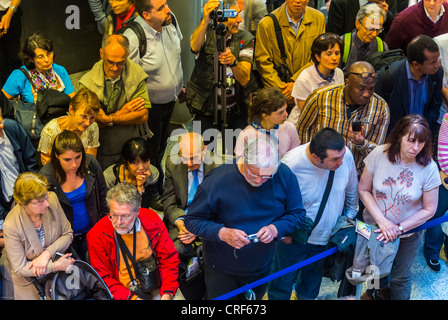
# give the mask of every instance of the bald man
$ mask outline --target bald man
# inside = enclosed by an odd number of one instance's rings
[[[310,142],[314,135],[323,128],[330,127],[342,134],[348,147],[354,156],[357,170],[359,175],[363,168],[363,160],[376,146],[384,143],[390,119],[390,112],[386,101],[374,92],[378,75],[371,64],[364,61],[360,61],[352,64],[349,70],[348,76],[344,84],[322,88],[315,91],[306,100],[301,114],[298,121],[298,132],[301,143]]]
[[[193,196],[191,195],[194,176],[196,173],[200,184],[205,175],[210,171],[223,163],[223,159],[216,156],[211,152],[206,149],[201,134],[190,132],[180,136],[178,141],[179,153],[168,155],[166,162],[165,181],[162,200],[164,211],[164,220],[170,233],[171,237],[175,243],[177,249],[183,248],[183,245],[189,245],[194,241],[196,236],[187,231],[184,226],[183,219]]]
[[[136,64],[128,59],[129,51],[129,42],[123,35],[110,35],[103,42],[100,52],[101,60],[96,63],[93,68],[80,79],[80,88],[86,87],[97,94],[101,103],[101,109],[96,119],[100,128],[99,138],[100,144],[98,151],[97,159],[104,170],[120,159],[122,146],[130,138],[141,136],[144,131],[142,126],[148,121],[148,110],[151,106],[146,86],[147,75],[141,66]]]
[[[186,229],[184,223],[184,217],[194,196],[196,189],[207,173],[223,163],[223,159],[208,151],[204,143],[201,134],[190,132],[180,136],[178,142],[178,149],[173,148],[174,151],[167,157],[165,167],[165,181],[162,199],[164,210],[164,222],[179,254],[180,260],[187,265],[190,256],[195,255],[194,247],[192,245],[193,241],[197,245],[201,244],[200,239]],[[188,287],[184,288],[182,280],[180,283],[181,289],[186,299],[203,299],[205,291],[205,284],[201,283],[197,283],[193,290]]]

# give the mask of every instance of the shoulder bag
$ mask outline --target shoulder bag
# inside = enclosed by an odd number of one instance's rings
[[[134,223],[133,232],[133,255],[130,252],[120,235],[116,232],[116,237],[126,265],[131,281],[130,290],[136,294],[141,298],[147,299],[151,299],[152,293],[161,286],[161,280],[159,270],[159,264],[154,250],[149,239],[148,239],[152,252],[151,257],[137,262],[136,261],[134,256],[136,252],[136,232],[135,225]],[[134,268],[135,278],[129,264],[128,259],[130,260]]]
[[[295,242],[300,243],[298,244],[304,245],[307,243],[310,236],[313,230],[319,222],[326,204],[333,182],[334,178],[334,171],[330,171],[325,191],[316,217],[314,223],[310,217],[306,217],[299,230],[296,228],[294,232],[291,236]]]

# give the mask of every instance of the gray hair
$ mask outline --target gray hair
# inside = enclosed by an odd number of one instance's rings
[[[385,10],[380,7],[377,3],[372,3],[365,5],[360,8],[355,19],[361,23],[364,19],[364,18],[369,17],[372,15],[377,14],[379,19],[379,15],[383,17],[383,24],[386,20],[387,15]]]
[[[126,52],[126,55],[129,55],[130,50],[129,46],[129,40],[124,36],[120,34],[110,34],[112,35],[107,35],[107,36],[103,38],[102,43],[101,49],[104,51],[106,47],[112,43],[116,42],[124,48]]]
[[[142,198],[136,186],[128,183],[119,183],[111,188],[107,193],[106,200],[110,209],[110,202],[112,199],[121,205],[127,204],[131,205],[131,209],[134,213],[138,213],[140,211]]]
[[[252,137],[245,141],[244,142],[244,154],[243,152],[244,162],[247,164],[253,165],[259,168],[274,168],[274,174],[278,168],[280,164],[280,156],[278,148],[278,141],[275,137],[271,137],[270,135],[259,134],[257,133],[255,137]]]

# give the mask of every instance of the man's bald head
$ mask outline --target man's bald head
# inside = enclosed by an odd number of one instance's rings
[[[202,136],[198,133],[193,132],[189,132],[180,136],[178,141],[182,162],[187,165],[190,170],[195,170],[199,168],[202,162],[205,149],[204,142]]]
[[[369,102],[372,95],[373,95],[376,83],[376,79],[377,75],[375,70],[371,64],[365,61],[359,61],[354,63],[350,66],[349,73],[346,81],[345,96],[346,102],[350,104],[357,105],[364,105]]]
[[[355,62],[350,66],[349,71],[351,73],[361,73],[365,72],[374,73],[375,71],[374,67],[369,63],[365,61],[359,61]]]

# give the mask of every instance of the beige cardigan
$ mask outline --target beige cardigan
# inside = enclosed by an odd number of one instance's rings
[[[56,252],[64,253],[72,242],[73,238],[73,232],[70,224],[63,211],[55,193],[49,191],[49,207],[47,211],[42,217],[43,228],[44,228],[46,248],[42,247],[36,231],[28,215],[20,205],[16,205],[9,213],[4,222],[3,229],[5,241],[5,247],[2,255],[0,259],[0,272],[3,277],[3,287],[4,299],[25,300],[40,299],[35,288],[27,277],[33,277],[32,270],[28,268],[28,264],[37,257],[45,250],[49,251],[53,259]],[[50,260],[47,267],[47,273],[54,272],[54,263]]]

